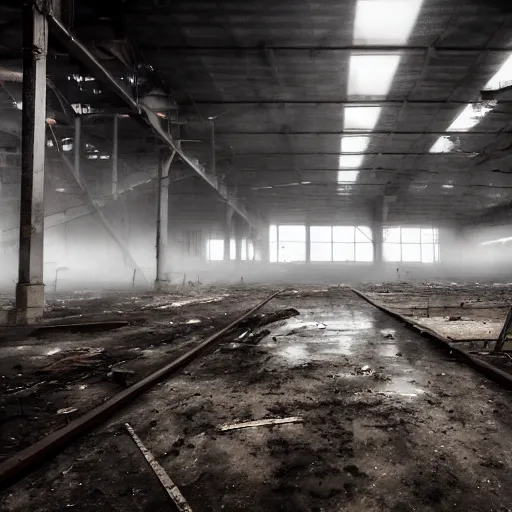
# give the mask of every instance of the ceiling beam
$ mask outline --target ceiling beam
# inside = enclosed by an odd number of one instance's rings
[[[406,101],[407,105],[432,106],[455,105],[481,104],[483,100],[456,100],[434,99],[424,99],[408,100],[404,97],[403,99],[342,99],[334,100],[330,99],[304,100],[292,100],[288,99],[284,100],[276,99],[260,100],[227,100],[205,99],[194,99],[194,102],[183,102],[180,106],[193,106],[193,103],[197,105],[241,105],[245,106],[276,105],[286,104],[291,105],[341,105],[368,106],[391,105],[401,106]],[[512,99],[510,100],[500,100],[499,104],[512,104]]]
[[[238,130],[234,131],[230,130],[220,131],[215,132],[217,136],[228,135],[252,135],[256,136],[269,135],[276,136],[289,135],[293,136],[310,135],[340,135],[355,136],[368,135],[366,136],[394,134],[395,135],[437,135],[450,136],[454,135],[465,136],[471,135],[475,136],[488,136],[495,135],[512,134],[512,129],[508,131],[495,131],[491,132],[485,131],[406,131],[384,130],[351,130],[319,131],[300,131],[296,132],[274,131],[242,131]]]
[[[512,47],[489,47],[443,46],[434,47],[428,46],[400,45],[333,45],[331,46],[313,45],[279,46],[275,45],[255,46],[193,46],[147,45],[140,45],[141,50],[146,51],[153,51],[157,50],[168,52],[178,51],[197,52],[211,51],[216,52],[260,52],[262,49],[274,51],[313,52],[354,52],[380,54],[387,54],[395,52],[406,53],[415,53],[430,52],[442,54],[449,53],[461,54],[481,52],[488,53],[512,53]]]
[[[242,217],[250,224],[258,229],[262,226],[262,221],[247,211],[244,205],[239,202],[237,198],[233,197],[225,185],[221,184],[216,176],[207,174],[203,166],[195,159],[190,158],[167,132],[161,126],[160,120],[154,112],[137,103],[123,87],[111,74],[77,38],[53,16],[52,12],[48,11],[44,13],[47,18],[50,31],[64,44],[68,50],[90,70],[98,79],[118,96],[132,111],[132,116],[144,126],[152,131],[164,142],[168,145],[171,150],[176,152],[184,163],[190,167],[193,171],[205,181]]]

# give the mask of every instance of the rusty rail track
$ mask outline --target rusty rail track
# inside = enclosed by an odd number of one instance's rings
[[[430,340],[443,349],[447,349],[460,359],[464,363],[481,373],[488,378],[496,382],[506,388],[512,390],[512,376],[492,365],[478,358],[474,357],[467,352],[451,344],[451,340],[428,328],[404,316],[376,301],[357,289],[351,288],[354,293],[367,302],[378,309],[399,321],[404,323],[407,327],[424,337]]]
[[[114,396],[102,404],[92,409],[66,426],[55,431],[1,463],[0,464],[0,489],[8,487],[35,469],[68,446],[75,440],[87,433],[139,396],[146,392],[156,384],[186,365],[198,356],[203,350],[226,334],[282,292],[282,289],[268,297],[227,326],[198,344],[192,349],[158,370]]]

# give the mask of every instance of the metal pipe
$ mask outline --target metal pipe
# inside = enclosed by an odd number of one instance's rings
[[[66,426],[52,433],[6,460],[0,463],[0,489],[11,485],[68,446],[76,439],[104,421],[130,402],[150,389],[156,384],[186,365],[202,352],[207,347],[219,339],[265,305],[282,291],[281,289],[264,300],[230,324],[205,340],[175,360],[91,410],[79,418],[72,421]]]

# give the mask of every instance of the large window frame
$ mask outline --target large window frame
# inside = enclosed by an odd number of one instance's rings
[[[307,227],[305,224],[273,224],[269,226],[269,253],[271,263],[302,263],[306,262],[307,248],[307,235],[306,231]]]
[[[373,263],[374,259],[373,235],[371,228],[364,226],[346,226],[337,225],[333,226],[319,225],[313,225],[309,227],[310,231],[310,261],[316,263],[322,262],[349,263]]]
[[[432,264],[440,262],[439,239],[439,231],[436,227],[414,226],[390,226],[383,229],[383,259],[385,262],[402,263],[411,263]]]
[[[206,251],[207,261],[224,261],[224,248],[225,240],[221,238],[208,238]]]

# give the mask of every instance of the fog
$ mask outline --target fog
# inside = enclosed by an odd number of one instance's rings
[[[271,224],[266,233],[257,233],[239,221],[238,230],[242,239],[241,261],[236,261],[235,238],[231,236],[229,261],[224,261],[224,238],[226,226],[226,207],[208,190],[202,190],[195,179],[174,186],[170,197],[168,255],[168,279],[172,285],[221,283],[274,283],[278,285],[292,285],[298,283],[354,284],[358,282],[413,281],[440,280],[509,281],[512,250],[512,227],[507,226],[473,229],[436,228],[431,226],[386,228],[383,233],[383,259],[400,260],[373,263],[372,230],[366,226],[329,226],[329,222],[311,226],[309,237],[309,263],[305,263],[307,238],[305,224],[289,225]],[[73,190],[69,182],[54,173],[51,183],[47,184],[44,251],[44,278],[46,292],[99,289],[153,289],[156,275],[156,182],[152,180],[122,194],[117,200],[98,205],[121,242],[122,248],[102,222]],[[0,286],[3,294],[13,295],[17,281],[19,205],[15,187],[3,189],[2,194],[11,193],[9,200],[4,201],[0,223],[2,234],[2,265],[0,269]],[[270,261],[264,264],[265,252]]]

